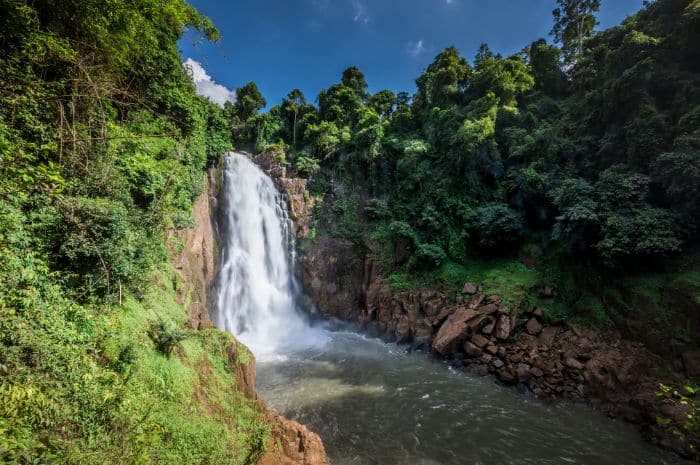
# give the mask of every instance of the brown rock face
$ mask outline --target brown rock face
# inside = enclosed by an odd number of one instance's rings
[[[268,419],[273,426],[268,451],[258,460],[257,465],[330,465],[322,441],[318,435],[310,431],[303,425],[278,415],[274,412],[269,412]]]
[[[173,240],[185,243],[181,253],[177,256],[170,256],[171,261],[184,282],[178,293],[178,299],[181,304],[189,299],[188,314],[189,318],[188,325],[191,329],[199,329],[213,327],[209,317],[210,300],[214,298],[215,258],[217,253],[213,225],[213,216],[211,204],[211,199],[215,197],[217,188],[216,177],[216,172],[213,168],[210,172],[206,188],[197,199],[193,209],[194,227],[180,230],[172,230],[168,232],[168,241],[172,244]]]

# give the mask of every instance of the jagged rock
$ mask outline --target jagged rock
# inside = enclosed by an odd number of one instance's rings
[[[537,319],[533,317],[526,323],[526,329],[529,334],[534,336],[539,334],[542,330],[542,326],[541,325],[537,320]]]
[[[498,306],[495,304],[487,304],[480,307],[479,306],[479,311],[483,314],[487,314],[487,315],[495,313],[498,311]]]
[[[570,357],[565,359],[564,364],[565,366],[578,370],[582,370],[584,367],[584,365],[573,357]]]
[[[487,346],[486,347],[484,350],[491,355],[496,355],[498,351],[498,347],[492,344]]]
[[[471,357],[472,358],[476,358],[482,355],[482,350],[477,346],[471,342],[468,341],[464,343],[464,350],[467,356]]]
[[[524,382],[528,380],[530,376],[530,372],[531,368],[530,365],[524,363],[520,363],[517,365],[516,372],[517,378],[519,382]]]
[[[547,348],[549,348],[552,344],[555,339],[557,333],[559,328],[550,326],[543,329],[538,338],[537,341],[538,344]]]
[[[475,283],[470,282],[466,282],[461,293],[471,295],[476,294],[477,290],[477,287]]]
[[[456,312],[449,316],[440,328],[433,342],[433,349],[443,355],[448,355],[454,353],[456,348],[466,339],[467,333],[467,322],[476,316],[476,311],[470,308],[461,307]]]
[[[472,336],[471,341],[473,344],[480,348],[484,348],[485,346],[489,344],[489,340],[483,336],[476,334]]]
[[[495,337],[501,340],[505,340],[509,337],[511,329],[510,318],[506,315],[499,315],[494,332]]]
[[[501,381],[505,383],[510,384],[514,382],[515,381],[515,377],[513,373],[509,370],[506,368],[502,368],[498,370],[496,374]]]
[[[493,319],[489,319],[489,321],[482,329],[482,333],[486,335],[491,335],[495,329],[495,325],[496,321]]]

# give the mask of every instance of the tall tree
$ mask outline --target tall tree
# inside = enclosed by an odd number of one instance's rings
[[[360,100],[365,101],[370,97],[366,90],[368,86],[364,75],[357,67],[353,66],[344,70],[341,81],[343,85],[352,89]]]
[[[292,113],[293,117],[292,127],[293,139],[293,147],[296,147],[297,139],[297,125],[299,117],[299,113],[303,106],[307,104],[306,98],[301,90],[295,87],[288,95],[284,101],[283,99],[282,108]]]
[[[551,32],[556,41],[562,44],[565,58],[568,63],[574,63],[578,58],[582,54],[585,40],[593,35],[594,29],[597,24],[595,14],[600,8],[601,0],[557,0],[558,7],[553,10],[554,25]]]

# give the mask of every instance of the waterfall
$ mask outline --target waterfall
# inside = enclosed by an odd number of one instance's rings
[[[305,316],[296,306],[297,284],[294,277],[294,257],[295,241],[293,225],[288,215],[285,198],[276,188],[273,182],[263,171],[244,155],[236,153],[226,155],[219,206],[218,227],[222,248],[221,265],[217,284],[219,294],[214,320],[219,328],[231,332],[250,348],[259,360],[278,356],[323,343],[325,338],[321,332],[310,326]]]

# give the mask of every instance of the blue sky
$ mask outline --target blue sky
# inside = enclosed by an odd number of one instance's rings
[[[453,44],[471,61],[481,43],[487,42],[494,51],[507,55],[517,52],[534,39],[547,37],[552,25],[551,12],[555,5],[553,0],[189,0],[193,5],[212,19],[222,34],[222,42],[215,44],[200,41],[191,33],[179,42],[184,58],[189,58],[201,87],[221,101],[232,96],[226,91],[255,80],[268,102],[268,108],[277,103],[293,88],[300,87],[310,101],[314,101],[319,91],[339,81],[343,69],[354,64],[365,73],[371,92],[386,89],[413,92],[415,79],[442,49]],[[613,26],[642,7],[642,0],[603,0],[599,16],[600,28]]]

